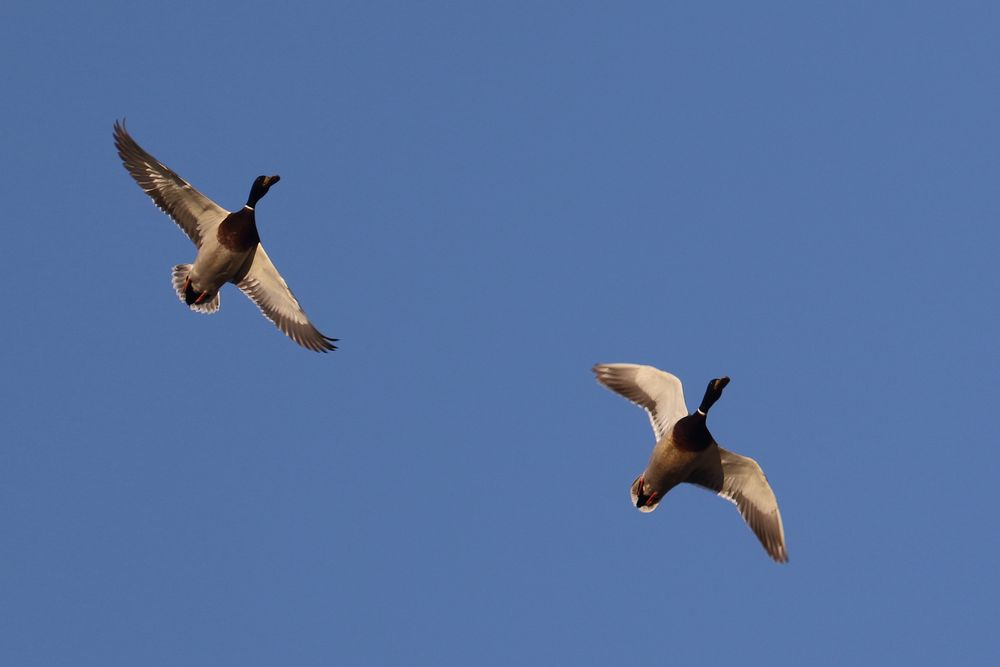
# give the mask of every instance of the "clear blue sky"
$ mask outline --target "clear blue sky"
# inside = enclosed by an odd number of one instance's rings
[[[1000,12],[995,3],[548,3],[332,2],[40,3],[13,1],[0,8],[4,241],[0,253],[5,290],[0,465],[0,665],[30,665],[997,664],[998,534],[996,520],[1000,180]],[[170,287],[170,267],[194,257],[188,240],[136,187],[112,149],[112,122],[123,115],[138,142],[223,206],[239,207],[257,174],[283,176],[256,211],[267,250],[321,331],[341,339],[341,350],[320,356],[291,344],[232,286],[210,318],[186,311]],[[675,490],[651,516],[629,507],[628,487],[646,461],[653,436],[643,413],[593,382],[592,363],[651,363],[680,375],[694,403],[712,376],[733,378],[710,421],[720,443],[761,462],[781,503],[791,563],[771,563],[731,505],[693,487]]]

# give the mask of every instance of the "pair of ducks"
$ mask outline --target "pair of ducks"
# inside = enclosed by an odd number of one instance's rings
[[[114,142],[125,167],[145,193],[183,230],[198,249],[193,263],[174,266],[171,280],[179,298],[193,310],[209,315],[219,310],[219,290],[227,281],[236,284],[282,332],[304,348],[319,352],[334,351],[336,339],[325,336],[315,328],[262,247],[255,220],[255,205],[281,177],[261,175],[254,181],[245,207],[233,213],[213,202],[139,146],[127,132],[122,121],[114,124]],[[631,501],[641,512],[652,512],[671,488],[685,482],[705,487],[736,504],[742,516],[773,560],[784,563],[788,560],[778,503],[759,465],[754,460],[722,449],[705,426],[707,414],[729,382],[728,376],[712,380],[696,413],[688,414],[679,378],[650,366],[630,364],[600,364],[592,368],[600,383],[647,410],[657,440],[645,471],[631,484]]]

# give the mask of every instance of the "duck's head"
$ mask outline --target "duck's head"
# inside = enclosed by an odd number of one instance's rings
[[[723,377],[714,379],[709,382],[707,389],[699,409],[700,413],[707,414],[708,411],[721,397],[723,390],[730,381],[730,377]]]
[[[644,481],[644,476],[640,475],[633,483],[631,488],[630,495],[633,505],[642,512],[651,512],[656,509],[662,498],[662,494],[648,488]]]
[[[262,175],[256,178],[251,188],[250,194],[247,203],[248,206],[252,207],[256,206],[257,202],[268,192],[269,188],[280,180],[280,175],[274,175],[270,176]]]

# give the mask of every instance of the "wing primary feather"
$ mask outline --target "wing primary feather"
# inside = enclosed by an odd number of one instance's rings
[[[142,148],[128,133],[123,121],[115,121],[113,133],[116,149],[126,169],[140,187],[153,201],[156,206],[170,217],[199,248],[206,233],[228,216],[229,212],[201,193],[173,171]]]
[[[646,410],[657,439],[661,439],[672,427],[675,422],[688,414],[683,395],[683,389],[679,379],[675,376],[651,366],[617,363],[615,364],[597,364],[592,369],[601,384]]]
[[[262,314],[299,345],[313,351],[324,352],[336,350],[338,339],[326,336],[315,328],[261,245],[258,245],[251,266],[246,275],[237,285],[257,306]]]

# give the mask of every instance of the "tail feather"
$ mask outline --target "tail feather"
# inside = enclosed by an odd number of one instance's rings
[[[196,304],[195,302],[200,294],[193,290],[188,282],[188,277],[192,266],[191,264],[175,265],[172,271],[172,284],[180,300],[189,306],[191,309],[204,314],[211,314],[217,311],[220,306],[220,296],[217,292],[212,299]]]

